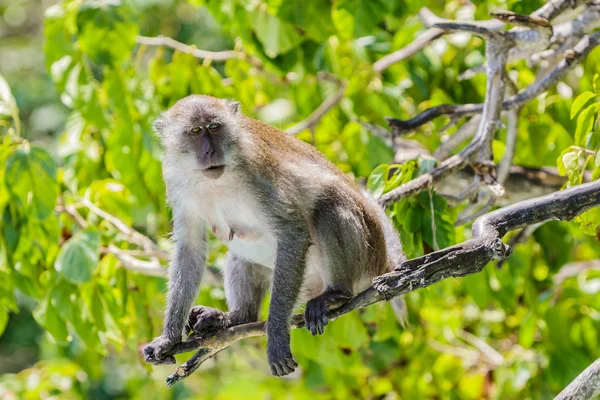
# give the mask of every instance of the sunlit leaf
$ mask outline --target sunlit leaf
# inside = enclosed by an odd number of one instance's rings
[[[86,282],[91,279],[93,271],[98,263],[99,259],[100,245],[100,234],[95,230],[88,229],[77,233],[62,246],[56,260],[55,267],[58,272],[68,280],[76,284]]]
[[[9,156],[6,162],[5,183],[9,192],[12,194],[14,199],[20,202],[23,206],[32,207],[33,215],[40,219],[46,218],[54,209],[56,203],[57,191],[58,188],[56,180],[56,163],[47,151],[38,146],[23,145],[15,149]]]
[[[585,146],[584,140],[586,135],[592,130],[595,116],[600,106],[600,103],[592,103],[585,109],[580,113],[577,119],[577,128],[575,134],[574,143],[579,146]]]
[[[41,301],[37,308],[33,311],[33,315],[36,321],[50,333],[56,340],[58,342],[62,344],[66,344],[69,336],[67,327],[65,321],[61,319],[58,312],[52,304],[49,297],[48,297]]]
[[[368,179],[367,186],[369,190],[374,196],[378,197],[382,195],[384,191],[385,183],[387,180],[389,165],[383,164],[374,169]]]
[[[592,92],[588,91],[581,93],[573,102],[570,113],[570,119],[574,118],[588,101],[594,97],[596,96],[596,94]]]

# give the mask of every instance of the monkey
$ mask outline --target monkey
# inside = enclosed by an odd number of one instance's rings
[[[175,363],[174,356],[165,354],[183,339],[187,323],[197,333],[257,321],[263,297],[270,289],[271,295],[266,326],[267,340],[267,357],[271,373],[276,376],[285,376],[297,368],[290,349],[290,321],[296,305],[305,304],[304,314],[306,327],[313,335],[322,334],[328,322],[327,311],[334,305],[341,304],[370,286],[373,278],[397,268],[404,259],[400,239],[390,219],[374,200],[361,191],[353,180],[339,169],[313,146],[269,125],[244,115],[238,102],[201,95],[191,95],[178,101],[155,121],[153,126],[164,147],[163,175],[172,212],[174,255],[170,265],[166,309],[162,334],[144,348],[145,361],[155,364]],[[204,271],[209,230],[229,247],[223,273],[228,312],[202,306],[192,307]]]

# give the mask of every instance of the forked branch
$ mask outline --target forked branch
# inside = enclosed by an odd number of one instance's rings
[[[521,106],[530,101],[552,87],[580,62],[596,47],[600,44],[600,32],[597,32],[583,37],[572,50],[566,52],[561,62],[553,69],[544,76],[522,91],[517,94],[506,99],[502,103],[502,109],[515,108]],[[392,118],[388,120],[392,129],[396,130],[398,134],[404,134],[413,130],[438,117],[445,115],[456,117],[461,117],[482,113],[484,106],[483,104],[474,104],[452,105],[446,104],[432,107],[427,109],[417,116],[407,120],[403,120]]]

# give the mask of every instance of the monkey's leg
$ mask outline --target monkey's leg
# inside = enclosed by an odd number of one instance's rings
[[[313,221],[315,229],[317,242],[322,256],[322,275],[324,287],[323,293],[307,302],[304,316],[307,329],[314,335],[322,334],[328,322],[327,312],[331,306],[342,303],[352,297],[357,280],[361,279],[364,272],[361,266],[367,258],[365,249],[366,245],[364,224],[360,217],[351,211],[352,206],[335,197],[335,192],[324,200],[316,203],[313,213]]]
[[[273,276],[272,293],[269,308],[269,314],[267,322],[267,356],[272,374],[276,376],[283,376],[292,373],[298,365],[293,359],[290,346],[290,323],[293,311],[301,290],[306,264],[306,257],[310,242],[310,236],[308,232],[301,228],[299,223],[295,221],[287,226],[282,226],[278,237],[276,261]]]
[[[207,332],[226,328],[232,326],[257,321],[263,298],[270,285],[271,271],[266,267],[243,260],[229,252],[227,256],[224,277],[225,290],[229,311],[225,312],[211,307],[197,306],[192,309],[189,315],[189,326],[197,333]]]

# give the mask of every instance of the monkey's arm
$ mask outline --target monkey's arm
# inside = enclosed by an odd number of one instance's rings
[[[169,278],[166,313],[161,336],[157,338],[144,349],[145,358],[147,362],[157,364],[172,363],[176,362],[173,356],[164,356],[165,353],[182,340],[183,332],[188,315],[196,296],[204,268],[207,249],[207,235],[205,222],[199,218],[191,218],[192,214],[188,213],[180,206],[174,204],[173,215],[175,250],[173,259],[169,268]]]
[[[306,260],[306,254],[310,245],[310,236],[305,229],[289,226],[286,228],[282,228],[278,234],[278,238],[276,262],[273,277],[273,285],[267,325],[267,355],[272,374],[278,376],[283,376],[293,372],[297,365],[293,359],[290,348],[290,334],[289,329],[291,318],[302,284]]]

